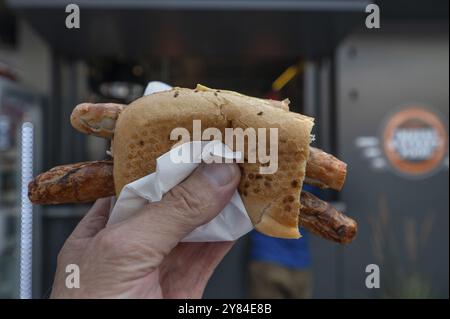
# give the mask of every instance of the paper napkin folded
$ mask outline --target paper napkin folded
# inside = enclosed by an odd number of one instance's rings
[[[136,213],[149,202],[160,201],[164,194],[184,180],[199,166],[202,161],[206,163],[216,162],[230,162],[234,159],[240,159],[242,154],[233,152],[224,144],[220,141],[194,141],[174,148],[158,158],[155,172],[125,186],[112,209],[107,226],[124,220]],[[213,220],[197,228],[183,239],[184,242],[197,242],[230,241],[235,240],[249,232],[253,227],[240,196],[236,190],[229,203]]]

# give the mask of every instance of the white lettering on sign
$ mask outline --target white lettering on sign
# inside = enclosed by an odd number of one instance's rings
[[[432,128],[399,128],[394,133],[393,139],[388,145],[391,149],[396,151],[404,160],[415,161],[425,160],[431,157],[435,151],[437,147],[439,147],[441,142],[437,132]]]

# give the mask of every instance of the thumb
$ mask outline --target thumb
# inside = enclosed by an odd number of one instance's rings
[[[196,228],[212,220],[227,204],[237,188],[240,178],[240,171],[237,164],[202,164],[184,181],[165,194],[161,201],[147,205],[139,214],[119,226],[121,233],[126,235],[129,240],[137,240],[152,251],[152,255],[161,257],[160,261],[177,245],[179,241]]]

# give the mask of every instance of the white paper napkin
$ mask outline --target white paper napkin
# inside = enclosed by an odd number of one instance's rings
[[[160,201],[163,195],[181,182],[193,172],[200,164],[202,160],[207,163],[217,160],[230,162],[234,159],[240,159],[242,154],[233,152],[224,144],[220,141],[195,141],[178,146],[158,158],[155,172],[125,186],[112,210],[107,226],[124,220],[136,213],[149,202]],[[236,190],[230,201],[221,213],[208,223],[200,226],[181,241],[187,242],[233,241],[249,232],[253,227],[240,196]]]

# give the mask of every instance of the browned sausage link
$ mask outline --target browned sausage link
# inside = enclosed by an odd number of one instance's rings
[[[126,106],[126,105],[111,103],[83,103],[76,106],[72,112],[70,119],[72,126],[77,130],[83,133],[106,138],[112,138],[114,133],[115,126],[117,118]],[[286,99],[282,101],[272,100],[265,100],[274,107],[283,109],[288,111],[290,101]]]
[[[79,131],[88,134],[92,134],[99,137],[112,138],[114,133],[116,121],[125,105],[109,103],[102,104],[84,103],[75,107],[71,116],[71,122],[73,127]],[[307,162],[305,183],[323,188],[331,188],[336,190],[340,190],[345,182],[346,172],[346,164],[333,156],[319,149],[310,147],[310,156]],[[272,106],[288,110],[289,100],[282,101],[267,100]]]
[[[310,156],[307,162],[305,176],[305,183],[323,188],[330,188],[336,190],[341,190],[345,182],[347,171],[347,165],[335,157],[319,149],[310,146]]]
[[[111,138],[113,137],[116,121],[118,117],[125,106],[121,104],[107,103],[101,103],[97,104],[91,103],[84,103],[76,106],[71,115],[70,119],[72,126],[80,132],[106,138]]]
[[[87,162],[58,166],[37,176],[28,186],[28,194],[30,201],[36,204],[56,204],[79,203],[91,202],[99,198],[106,197],[114,195],[113,165],[113,161],[95,161],[91,162]]]
[[[114,195],[113,166],[113,161],[93,161],[59,166],[37,176],[29,185],[29,197],[32,202],[36,204],[60,204],[90,202],[100,198]],[[299,225],[319,236],[326,239],[340,243],[348,243],[354,238],[357,230],[357,225],[355,221],[339,212],[329,204],[306,192],[302,192],[301,199],[302,208],[299,217]]]
[[[350,242],[354,239],[357,232],[357,223],[349,217],[338,211],[327,202],[323,201],[311,194],[303,191],[300,198],[302,207],[301,208],[299,218],[299,225],[302,227],[323,238],[343,244],[346,244]]]

